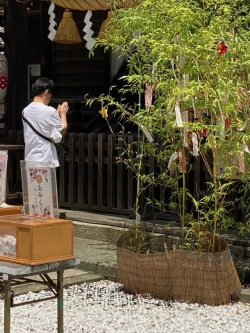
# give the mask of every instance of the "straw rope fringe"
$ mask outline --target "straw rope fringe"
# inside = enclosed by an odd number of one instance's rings
[[[112,1],[102,0],[53,0],[56,5],[66,8],[77,10],[87,11],[88,10],[106,10],[111,9],[112,6],[119,8],[130,7],[135,6],[138,2],[138,0],[116,0]]]
[[[71,13],[67,8],[63,13],[63,17],[58,27],[55,37],[54,41],[58,43],[69,44],[74,44],[81,43],[82,41],[77,27],[75,22],[73,19],[72,11]]]
[[[187,250],[182,250],[163,252],[157,252],[149,254],[143,254],[132,252],[131,250],[121,247],[118,241],[117,252],[117,264],[119,280],[127,291],[139,294],[150,294],[155,297],[171,300],[183,301],[193,303],[213,305],[219,305],[226,304],[239,297],[241,290],[241,284],[229,251],[228,247],[222,252],[212,254],[194,252]]]

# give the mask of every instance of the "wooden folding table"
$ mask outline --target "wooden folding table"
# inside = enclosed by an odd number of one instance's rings
[[[2,293],[4,300],[4,333],[10,333],[10,329],[11,307],[14,307],[37,302],[45,301],[51,299],[57,299],[57,321],[58,333],[63,333],[63,274],[64,270],[73,268],[79,263],[79,259],[70,259],[67,260],[32,266],[23,265],[4,261],[0,261],[0,292]],[[45,298],[38,299],[17,303],[14,302],[15,296],[12,287],[15,285],[25,284],[28,283],[37,283],[46,285],[51,291],[53,294]],[[55,283],[48,274],[52,272],[57,272],[57,278]],[[39,275],[43,281],[39,281],[33,277]]]

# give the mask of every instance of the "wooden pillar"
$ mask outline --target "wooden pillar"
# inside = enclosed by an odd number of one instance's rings
[[[51,78],[49,79],[54,79],[53,74],[52,76],[53,70],[53,61],[52,46],[52,42],[48,39],[49,29],[48,31],[49,23],[49,17],[48,12],[49,4],[46,2],[41,2],[40,5],[40,9],[41,13],[40,22],[41,44],[41,72],[41,76],[45,76]]]
[[[6,125],[9,129],[16,129],[14,130],[22,129],[21,114],[22,110],[27,104],[27,91],[28,93],[27,82],[27,5],[16,2],[16,0],[4,0],[5,8],[5,53],[8,63],[8,83],[5,101]]]

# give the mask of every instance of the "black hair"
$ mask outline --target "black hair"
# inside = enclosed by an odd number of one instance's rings
[[[32,85],[31,91],[33,96],[33,97],[41,95],[41,94],[47,90],[52,93],[54,88],[54,82],[51,80],[45,77],[40,77],[42,78],[38,78]]]

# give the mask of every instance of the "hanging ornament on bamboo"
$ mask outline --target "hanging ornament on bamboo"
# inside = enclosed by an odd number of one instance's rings
[[[102,106],[102,108],[99,112],[102,116],[102,118],[107,118],[108,116],[108,110]]]
[[[101,103],[102,107],[101,110],[99,112],[102,116],[102,118],[104,118],[108,126],[111,133],[114,134],[114,133],[110,124],[108,120],[108,109],[104,107],[103,102],[102,100]]]
[[[245,164],[244,153],[242,150],[238,156],[238,172],[241,173],[245,173]]]
[[[152,135],[148,129],[143,125],[139,126],[141,127],[142,131],[148,140],[149,142],[153,142],[154,140]]]
[[[188,147],[188,126],[184,126],[183,141],[183,145],[184,147]],[[187,123],[188,123],[189,119],[188,118],[188,111],[184,111],[182,115],[183,119],[184,122]]]
[[[90,51],[94,46],[95,41],[92,37],[94,33],[94,32],[91,28],[93,24],[92,23],[90,20],[92,16],[92,11],[90,10],[88,10],[85,16],[84,20],[85,26],[83,30],[85,33],[84,37],[83,38],[88,42],[85,45],[86,48]]]
[[[222,55],[227,53],[228,51],[228,45],[226,44],[224,39],[223,39],[217,44],[216,49],[217,54]]]
[[[247,144],[244,144],[243,147],[243,151],[250,154],[249,148]]]
[[[0,100],[1,102],[4,98],[6,94],[7,90],[8,76],[8,72],[7,59],[4,54],[0,53]]]
[[[152,87],[153,86],[147,83],[146,85],[145,98],[145,108],[148,108],[152,106],[153,91]]]
[[[48,38],[52,41],[54,40],[56,33],[55,27],[57,24],[55,20],[55,15],[54,11],[55,9],[55,5],[53,1],[52,0],[49,8],[48,13],[49,17],[49,29],[48,27],[49,33]]]
[[[167,168],[170,169],[175,160],[177,159],[179,155],[178,152],[175,151],[170,157]]]
[[[207,130],[204,126],[204,128],[200,130],[201,129],[197,130],[197,132],[200,139],[201,139],[207,136]],[[202,110],[198,109],[196,111],[196,115],[198,122],[202,123],[203,121],[203,114]]]
[[[192,142],[193,152],[193,156],[199,156],[198,140],[197,135],[194,131],[192,134]]]
[[[175,111],[176,119],[177,127],[182,128],[183,126],[183,124],[181,115],[179,103],[177,102],[175,105]]]
[[[176,163],[175,163],[177,159],[179,156],[178,152],[175,151],[170,157],[168,164],[168,166],[167,167],[170,172],[170,177],[175,177],[176,175]]]

